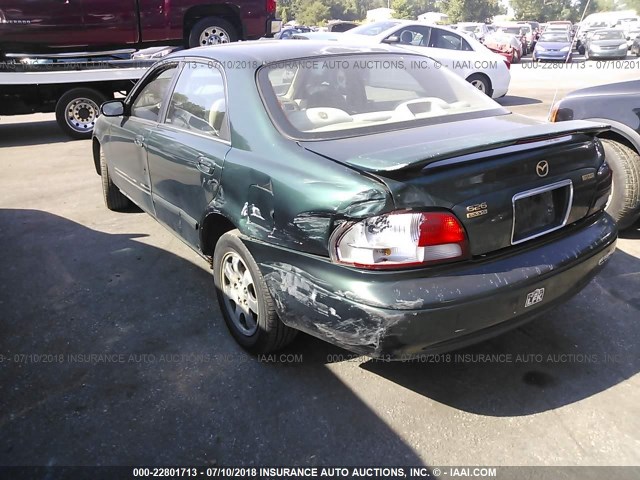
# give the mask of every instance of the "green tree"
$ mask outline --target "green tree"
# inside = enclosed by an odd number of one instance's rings
[[[505,10],[501,5],[498,0],[451,0],[443,5],[445,13],[449,16],[449,20],[454,23],[464,21],[479,22],[490,21],[496,15],[503,13]]]
[[[544,22],[555,20],[569,20],[573,22],[577,22],[588,15],[593,13],[605,11],[613,11],[621,9],[623,6],[620,1],[615,0],[570,0],[510,0],[510,3],[515,13],[516,20],[533,20]],[[625,0],[625,8],[633,8],[632,3],[636,3],[636,9],[640,9],[640,0]]]
[[[315,1],[304,4],[296,14],[296,20],[300,23],[306,25],[317,25],[322,24],[331,18],[330,7],[319,0],[315,0]]]
[[[412,4],[410,4],[408,0],[393,0],[390,7],[394,10],[393,14],[393,18],[402,19],[415,19],[414,9]]]

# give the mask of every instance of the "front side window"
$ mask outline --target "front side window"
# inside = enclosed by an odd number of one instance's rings
[[[165,123],[178,128],[227,140],[229,139],[229,130],[226,115],[226,103],[225,88],[222,73],[215,65],[198,62],[186,62],[170,99]]]
[[[258,72],[258,82],[265,105],[277,127],[290,137],[306,140],[340,138],[424,125],[508,113],[496,103],[449,70],[435,67],[433,60],[419,55],[373,54],[343,55],[287,61],[285,65],[281,63],[265,65]]]
[[[156,122],[159,121],[159,114],[162,109],[163,103],[175,72],[177,65],[173,65],[160,69],[151,79],[139,92],[135,97],[131,106],[131,116],[140,118]]]

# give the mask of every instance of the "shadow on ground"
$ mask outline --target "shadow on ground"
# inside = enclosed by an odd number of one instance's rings
[[[525,97],[508,95],[506,96],[495,100],[501,105],[506,107],[511,106],[517,106],[524,105],[539,104],[543,102],[541,100],[528,97]]]
[[[558,408],[587,398],[606,390],[640,372],[640,353],[637,346],[640,340],[640,260],[617,250],[607,266],[587,287],[583,292],[552,312],[536,319],[521,328],[472,347],[424,360],[427,363],[385,363],[372,360],[360,366],[365,369],[424,396],[455,408],[480,415],[500,417],[530,415]],[[623,316],[614,316],[609,312],[624,312]]]
[[[0,383],[3,387],[0,414],[0,465],[288,465],[357,465],[422,464],[420,457],[321,362],[270,363],[249,356],[237,347],[226,330],[214,299],[212,280],[204,265],[145,244],[145,234],[106,234],[42,211],[0,209],[0,250],[6,260],[0,270],[0,354]]]
[[[17,123],[4,123],[0,122],[0,147],[30,146],[57,143],[70,142],[75,141],[63,133],[56,121],[37,121]]]

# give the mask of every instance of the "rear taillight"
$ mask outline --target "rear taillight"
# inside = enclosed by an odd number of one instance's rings
[[[276,10],[276,0],[266,0],[266,10],[268,14],[275,14]]]
[[[453,214],[446,212],[423,212],[419,213],[393,213],[369,218],[335,231],[331,239],[331,257],[336,262],[366,269],[394,269],[432,264],[462,259],[468,257],[468,246],[467,237],[463,227]]]

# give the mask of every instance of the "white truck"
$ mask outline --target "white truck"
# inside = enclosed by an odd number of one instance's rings
[[[81,139],[90,138],[102,103],[118,94],[126,95],[154,60],[142,60],[118,59],[117,55],[130,58],[131,51],[93,53],[89,55],[79,54],[32,55],[28,57],[10,56],[0,62],[0,117],[42,112],[55,112],[57,121],[63,131],[72,138]]]

